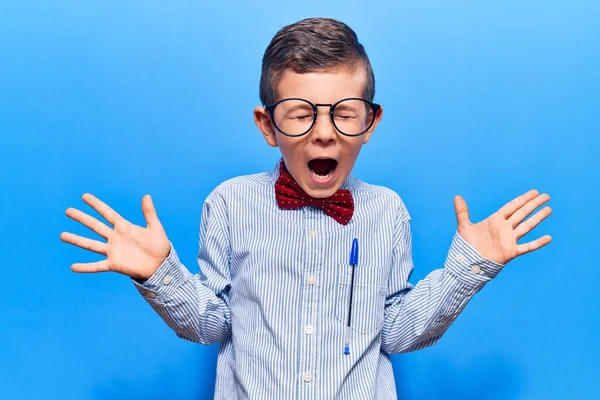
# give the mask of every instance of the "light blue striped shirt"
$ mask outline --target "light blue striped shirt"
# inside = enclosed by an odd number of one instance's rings
[[[280,210],[275,200],[274,185],[279,173],[276,166],[271,172],[238,177],[222,183],[208,197],[203,206],[200,229],[199,274],[192,274],[181,264],[174,249],[152,277],[143,283],[133,281],[141,294],[169,326],[182,338],[204,344],[221,343],[217,364],[215,399],[397,399],[389,354],[412,351],[432,345],[438,340],[476,292],[499,272],[502,266],[484,259],[456,233],[443,268],[435,270],[414,286],[408,282],[413,266],[411,248],[410,217],[400,197],[391,190],[349,177],[341,187],[351,191],[355,201],[355,214],[348,225],[341,225],[318,208],[308,206],[294,210]],[[358,238],[360,251],[355,273],[349,356],[343,353],[350,291],[349,257],[353,238]]]

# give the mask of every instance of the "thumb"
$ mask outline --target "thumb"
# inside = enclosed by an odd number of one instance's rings
[[[470,222],[468,212],[468,208],[466,203],[464,199],[459,195],[454,197],[454,204],[457,221],[459,226],[469,224]]]
[[[154,206],[150,195],[145,195],[142,200],[142,210],[148,227],[158,227],[163,228],[159,220]]]

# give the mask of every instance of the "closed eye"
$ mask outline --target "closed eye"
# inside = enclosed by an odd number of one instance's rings
[[[338,118],[345,119],[349,119],[356,118],[356,115],[350,114],[336,114],[335,117]]]
[[[312,114],[308,115],[304,115],[296,116],[291,117],[291,119],[300,120],[298,121],[303,121],[307,119],[312,119]]]

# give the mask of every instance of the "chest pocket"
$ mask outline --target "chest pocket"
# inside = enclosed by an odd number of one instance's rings
[[[352,300],[351,321],[351,328],[361,333],[367,333],[379,328],[383,322],[384,314],[385,298],[387,290],[387,269],[370,265],[356,265],[354,273],[354,280]],[[338,265],[339,272],[337,277],[336,294],[336,318],[346,326],[347,324],[351,285],[351,279],[352,267],[347,265]]]

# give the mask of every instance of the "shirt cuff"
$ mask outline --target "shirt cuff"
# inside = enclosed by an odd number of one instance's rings
[[[173,245],[171,243],[171,248],[168,256],[151,277],[147,280],[132,279],[132,281],[140,293],[147,301],[156,300],[163,301],[169,298],[186,278],[184,267],[181,264]]]
[[[457,231],[451,245],[445,264],[445,268],[451,272],[458,280],[468,285],[476,287],[482,286],[497,275],[505,265],[484,258],[467,242],[462,237]]]

